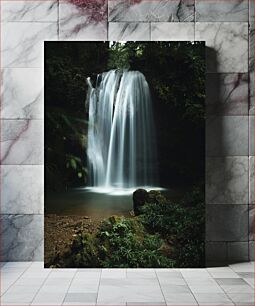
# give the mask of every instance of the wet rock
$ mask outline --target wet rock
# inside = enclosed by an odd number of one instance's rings
[[[147,202],[148,196],[148,192],[144,189],[137,189],[133,194],[133,208],[135,215],[139,215],[140,212],[139,211],[142,206]]]

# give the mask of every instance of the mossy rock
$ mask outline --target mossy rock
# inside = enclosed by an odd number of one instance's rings
[[[166,197],[161,193],[161,191],[156,190],[152,190],[148,192],[144,189],[137,189],[133,194],[133,209],[136,216],[142,213],[142,211],[141,209],[144,205],[149,204],[159,204],[166,203],[167,201]]]
[[[140,213],[140,208],[147,202],[148,198],[148,192],[144,189],[137,189],[133,194],[133,208],[135,215],[139,215]]]

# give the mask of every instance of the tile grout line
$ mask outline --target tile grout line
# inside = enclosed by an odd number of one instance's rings
[[[167,302],[164,294],[159,280],[158,275],[156,270],[154,268],[154,274],[155,272],[156,276],[160,289],[161,292],[165,302],[165,305],[167,305]]]
[[[100,269],[100,274],[98,287],[96,297],[95,305],[99,304],[98,303],[98,297],[100,288],[102,273],[102,269]]]
[[[49,277],[52,271],[52,268],[50,272],[48,275],[47,275],[45,279],[42,283],[40,287],[36,292],[33,299],[32,300],[29,304],[29,305],[33,305],[32,304],[34,301],[39,292],[45,283],[46,281]]]
[[[235,305],[237,304],[233,301],[233,300],[224,289],[224,287],[223,289],[219,283],[218,285],[218,283],[215,279],[210,272],[210,271],[207,270],[208,272],[216,282],[218,286],[219,286],[230,301]],[[239,275],[232,269],[230,269],[237,275]],[[227,249],[227,254],[228,252],[228,247]],[[231,268],[230,266],[227,267]]]
[[[1,293],[1,301],[2,303],[2,298],[9,290],[21,277],[32,265],[33,262],[30,263],[30,264],[19,276],[6,290],[2,295]],[[2,282],[4,278],[3,275],[2,270],[1,272],[1,279],[2,277],[1,282]]]
[[[191,289],[183,274],[182,275],[182,271],[179,269],[180,272],[183,278],[183,279],[190,291],[190,292],[194,298],[195,302],[196,300],[197,305],[200,305],[198,301],[195,296],[195,295]]]
[[[71,286],[76,275],[78,271],[78,268],[77,268],[74,274],[68,287],[66,291],[66,293],[62,302],[61,305],[64,305],[66,297]]]

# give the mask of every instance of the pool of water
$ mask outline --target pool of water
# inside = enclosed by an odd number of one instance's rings
[[[134,189],[119,189],[85,188],[77,188],[65,192],[50,194],[46,194],[45,201],[45,214],[70,215],[82,215],[100,218],[106,218],[112,215],[119,215],[128,216],[133,208],[133,202],[132,197]],[[175,197],[175,192],[170,190],[152,187],[144,189],[149,190],[156,189],[161,190],[169,196]]]

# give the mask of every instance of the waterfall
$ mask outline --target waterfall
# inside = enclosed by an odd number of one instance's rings
[[[140,186],[155,186],[157,176],[155,167],[156,157],[156,151],[155,136],[152,107],[149,87],[144,75],[138,71],[128,71],[112,70],[98,75],[95,87],[93,87],[89,77],[87,81],[89,89],[87,101],[89,108],[88,146],[87,151],[90,186],[112,189],[113,188],[136,188]]]

